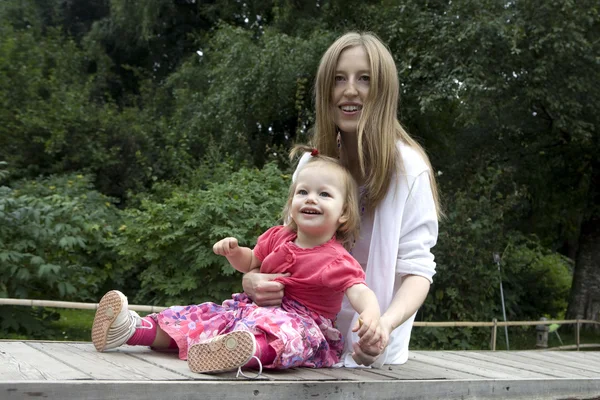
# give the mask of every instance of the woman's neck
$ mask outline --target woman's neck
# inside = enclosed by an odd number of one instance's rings
[[[340,131],[341,147],[340,155],[343,162],[359,185],[362,185],[364,181],[363,175],[360,169],[360,164],[358,148],[358,142],[357,133],[347,133]]]

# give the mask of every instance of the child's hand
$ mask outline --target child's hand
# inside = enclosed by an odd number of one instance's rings
[[[379,313],[370,313],[366,311],[359,316],[357,323],[353,329],[353,332],[357,332],[360,339],[359,343],[361,346],[365,344],[370,345],[376,344],[381,338],[381,327],[379,319]]]
[[[223,239],[213,245],[213,250],[215,254],[223,256],[228,256],[233,255],[238,248],[238,240],[232,236],[227,238]]]

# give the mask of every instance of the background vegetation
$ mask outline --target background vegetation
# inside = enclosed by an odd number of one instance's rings
[[[400,119],[428,151],[437,172],[448,217],[442,222],[435,252],[438,269],[430,294],[417,318],[428,321],[501,319],[499,285],[502,278],[509,320],[546,317],[597,318],[600,311],[600,231],[598,202],[600,77],[599,7],[596,1],[466,0],[441,1],[327,0],[310,3],[290,0],[155,0],[5,0],[0,3],[0,297],[95,301],[109,288],[121,289],[135,302],[161,305],[223,299],[240,288],[240,277],[223,261],[210,253],[212,242],[228,234],[251,246],[258,234],[278,220],[292,169],[285,153],[294,142],[307,142],[314,118],[312,88],[320,55],[337,36],[349,30],[371,30],[380,36],[395,57],[402,86]],[[0,336],[43,337],[58,317],[55,311],[0,306]],[[488,346],[488,330],[449,330],[415,329],[414,343],[423,348],[464,348]],[[492,259],[493,252],[501,255],[501,274]]]

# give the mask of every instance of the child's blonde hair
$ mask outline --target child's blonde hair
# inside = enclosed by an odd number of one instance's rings
[[[343,166],[338,159],[320,154],[314,154],[302,168],[298,172],[305,168],[313,167],[317,164],[332,168],[339,173],[341,179],[341,183],[346,192],[342,216],[346,217],[346,221],[339,226],[336,232],[336,239],[348,250],[350,250],[358,237],[360,225],[359,197],[357,184],[348,169]],[[296,232],[298,228],[295,222],[291,217],[291,205],[296,189],[297,183],[293,182],[290,187],[287,200],[282,213],[283,220],[287,227]],[[297,145],[290,151],[290,159],[293,159],[298,153],[313,152],[314,148],[304,145]]]
[[[397,151],[396,142],[400,140],[418,152],[430,168],[429,178],[438,216],[441,215],[438,192],[435,177],[427,155],[423,149],[404,129],[397,118],[399,95],[399,83],[396,65],[390,52],[377,36],[371,33],[362,33],[350,32],[338,38],[327,50],[322,57],[318,70],[315,83],[316,123],[313,139],[314,146],[324,155],[334,157],[338,156],[337,129],[333,119],[332,106],[332,90],[338,61],[342,52],[350,48],[361,46],[367,54],[370,67],[370,83],[369,92],[362,111],[357,130],[359,164],[366,191],[368,206],[374,208],[381,202],[387,191],[394,173],[399,170],[403,171],[402,159]],[[342,156],[342,164],[346,162]]]

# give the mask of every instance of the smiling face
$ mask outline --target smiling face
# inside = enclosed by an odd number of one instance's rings
[[[371,74],[369,60],[366,52],[363,46],[355,46],[347,49],[341,53],[337,63],[334,82],[334,86],[332,90],[332,109],[334,121],[341,131],[348,133],[357,133],[358,122],[369,91]]]
[[[347,195],[344,185],[344,181],[341,172],[321,162],[314,162],[301,169],[297,177],[290,209],[292,218],[297,226],[299,236],[309,236],[324,242],[330,239],[336,232],[339,226],[346,221],[347,217],[343,215]]]

